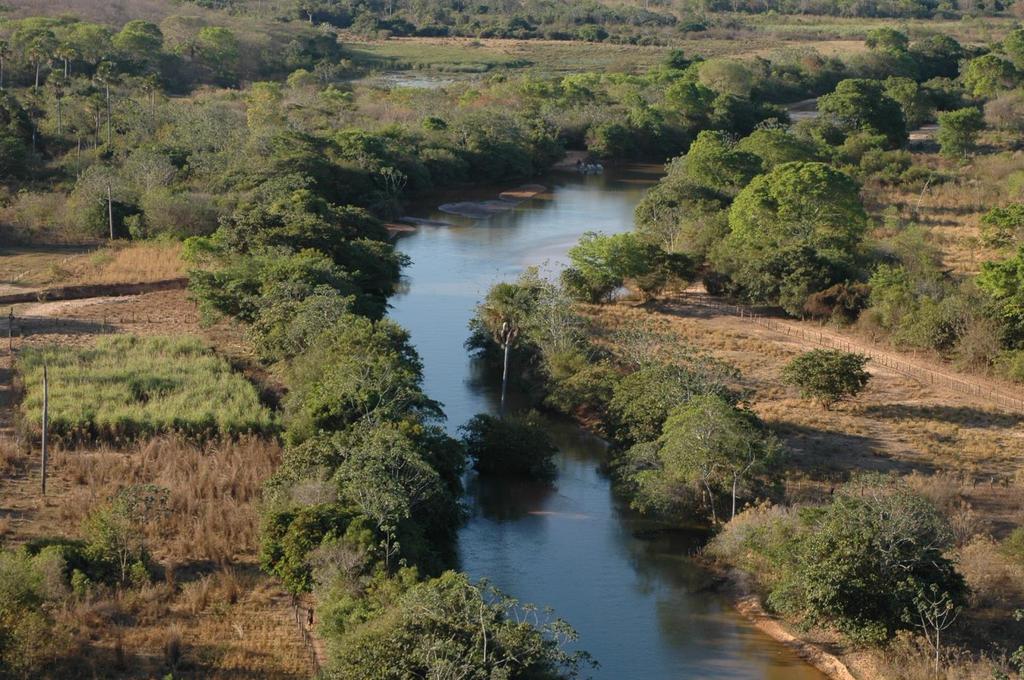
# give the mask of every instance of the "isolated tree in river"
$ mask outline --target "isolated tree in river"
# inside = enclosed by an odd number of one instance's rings
[[[513,346],[520,337],[535,300],[534,292],[529,288],[512,283],[501,282],[493,286],[483,302],[479,305],[477,317],[503,351],[503,364],[500,406],[500,413],[504,415],[509,374],[510,355]]]
[[[826,411],[839,401],[854,397],[864,389],[870,379],[870,375],[864,368],[869,357],[862,355],[822,349],[808,352],[795,358],[783,369],[783,378],[785,382],[798,388],[803,397],[817,400]]]

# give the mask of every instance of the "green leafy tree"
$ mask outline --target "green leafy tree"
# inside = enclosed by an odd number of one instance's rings
[[[986,245],[994,247],[1004,247],[1024,243],[1024,204],[1016,203],[1001,207],[991,208],[981,219],[981,236]]]
[[[616,291],[628,282],[633,284],[645,295],[653,294],[674,278],[686,278],[689,262],[683,257],[671,255],[634,233],[607,235],[588,231],[569,252],[570,265],[562,274],[563,285],[576,298],[590,302],[608,301]]]
[[[1001,260],[982,263],[981,270],[976,279],[977,286],[993,301],[1003,325],[1003,340],[1006,345],[1014,349],[1024,347],[1024,246],[1013,256]]]
[[[85,521],[84,532],[87,538],[86,554],[92,560],[112,565],[121,585],[126,585],[136,575],[148,576],[146,565],[148,554],[145,541],[150,526],[164,517],[169,511],[169,490],[153,485],[133,485],[121,489],[107,504],[91,514]]]
[[[752,414],[740,410],[718,395],[700,395],[673,410],[665,422],[662,435],[657,442],[653,465],[641,466],[630,479],[637,491],[634,503],[643,509],[671,510],[679,498],[684,498],[686,487],[699,486],[712,522],[717,525],[719,521],[717,498],[722,494],[731,498],[731,517],[736,516],[737,500],[746,481],[768,467],[778,448],[774,441],[763,432],[756,418]]]
[[[381,545],[385,569],[391,569],[402,546],[398,535],[402,524],[412,519],[415,513],[430,512],[432,506],[441,505],[445,490],[440,475],[420,454],[415,441],[393,426],[375,427],[355,445],[348,449],[336,473],[340,493],[373,522],[382,537]]]
[[[536,303],[538,288],[534,286],[502,282],[492,286],[483,302],[478,305],[475,320],[503,351],[500,412],[504,414],[510,374],[511,351],[519,339]]]
[[[979,109],[972,107],[940,113],[938,117],[939,121],[939,129],[937,135],[941,153],[946,156],[963,158],[975,149],[978,136],[985,126],[983,114]]]
[[[1019,71],[1024,71],[1024,29],[1018,28],[1009,33],[1003,40],[1003,50],[1015,68]]]
[[[933,114],[933,108],[927,93],[916,81],[910,78],[892,76],[884,80],[884,89],[887,96],[898,103],[906,121],[907,127],[911,129],[918,128],[929,120]]]
[[[663,424],[673,410],[698,396],[707,395],[716,395],[732,401],[734,397],[724,382],[734,375],[729,367],[710,361],[705,357],[694,357],[689,366],[649,361],[616,383],[609,405],[606,425],[616,442],[626,445],[655,440],[661,435]]]
[[[298,443],[321,432],[342,431],[358,423],[365,425],[401,421],[417,423],[440,417],[440,406],[426,397],[421,388],[422,364],[405,331],[389,320],[375,321],[352,315],[325,330],[308,349],[292,363],[289,382],[291,389],[285,402],[289,441]]]
[[[946,593],[955,608],[963,605],[967,592],[964,581],[944,553],[952,544],[952,535],[947,524],[930,502],[899,485],[872,480],[854,482],[842,489],[831,504],[808,517],[809,524],[801,532],[786,574],[773,589],[767,600],[772,606],[799,617],[807,624],[830,623],[857,640],[868,642],[885,641],[895,630],[913,628],[911,621],[918,613],[918,599],[922,592]]]
[[[218,82],[228,85],[232,84],[236,81],[241,53],[238,39],[233,32],[226,28],[214,26],[207,26],[200,29],[196,37],[197,52],[202,63],[211,71]]]
[[[485,414],[478,414],[460,429],[467,454],[473,458],[475,468],[483,474],[503,474],[522,475],[533,478],[549,479],[555,476],[555,470],[552,459],[557,450],[547,433],[544,424],[534,412],[521,416],[509,416],[498,418]]]
[[[904,33],[888,27],[882,27],[868,31],[865,41],[866,46],[870,49],[875,50],[883,50],[901,53],[907,51],[909,44],[909,39]]]
[[[847,79],[839,82],[834,91],[819,98],[818,109],[823,119],[832,123],[849,135],[857,131],[866,131],[884,136],[889,148],[898,148],[906,142],[907,136],[906,121],[899,104],[886,94],[883,81],[864,79]]]
[[[141,64],[152,63],[162,49],[164,40],[162,32],[158,26],[150,22],[142,20],[133,20],[126,23],[120,32],[114,35],[111,42],[114,48],[120,52],[130,61]]]
[[[447,572],[437,578],[416,584],[377,610],[377,614],[366,625],[342,627],[343,634],[329,641],[329,658],[325,669],[328,676],[342,680],[390,680],[394,678],[419,677],[507,678],[511,680],[559,680],[576,677],[588,658],[583,652],[567,652],[563,646],[577,639],[574,630],[560,619],[546,620],[533,608],[520,605],[486,584],[472,584],[464,574]]]
[[[785,382],[798,388],[804,398],[816,400],[827,410],[839,402],[857,396],[866,386],[870,379],[870,375],[864,368],[868,360],[867,356],[842,352],[835,350],[813,350],[797,357],[787,364],[783,371],[783,378]]]
[[[762,128],[752,133],[738,142],[736,146],[737,151],[753,154],[761,159],[761,166],[766,171],[787,162],[820,160],[821,154],[814,144],[808,140],[798,136],[783,128]]]
[[[971,60],[964,66],[961,75],[961,79],[964,85],[973,96],[981,98],[986,98],[995,96],[1001,92],[1015,87],[1019,80],[1018,74],[1011,63],[994,54],[987,54]]]
[[[807,297],[849,277],[866,228],[867,220],[856,183],[848,176],[826,164],[814,162],[794,162],[783,164],[756,178],[738,195],[729,212],[729,235],[712,251],[711,260],[718,270],[728,275],[735,292],[755,302],[780,305],[790,313],[801,313]]]
[[[757,155],[738,147],[726,132],[705,130],[700,133],[681,162],[687,175],[697,183],[723,193],[733,195],[748,184],[750,180],[762,170],[761,160]]]

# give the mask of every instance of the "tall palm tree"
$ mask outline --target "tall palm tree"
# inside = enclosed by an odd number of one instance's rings
[[[109,147],[112,141],[111,85],[116,81],[117,75],[113,65],[108,61],[104,61],[99,64],[94,75],[94,80],[102,85],[104,89],[104,93],[106,112],[106,142]]]
[[[499,283],[492,287],[485,299],[478,309],[478,317],[493,339],[503,350],[503,365],[501,395],[499,411],[500,415],[504,415],[506,403],[511,349],[519,338],[535,301],[533,292],[528,287],[509,283]]]
[[[78,57],[78,53],[76,48],[68,42],[62,42],[54,52],[54,56],[63,62],[63,77],[65,81],[69,78],[70,70],[70,61]]]

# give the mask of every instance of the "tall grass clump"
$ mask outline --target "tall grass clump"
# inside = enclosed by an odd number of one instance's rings
[[[24,425],[33,432],[40,428],[43,399],[43,363],[49,371],[49,421],[51,434],[65,443],[101,441],[119,443],[163,433],[175,433],[198,440],[270,432],[276,427],[272,413],[261,404],[255,387],[196,338],[147,337],[123,336],[101,338],[94,346],[85,348],[51,347],[25,350],[17,361],[25,392],[21,407]]]

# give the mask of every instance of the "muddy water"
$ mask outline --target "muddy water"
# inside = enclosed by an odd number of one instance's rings
[[[708,590],[708,577],[687,557],[705,540],[699,531],[672,531],[635,515],[617,496],[598,468],[606,453],[604,442],[570,423],[552,420],[550,429],[560,448],[557,480],[552,486],[512,480],[470,480],[468,495],[472,517],[459,536],[461,567],[474,577],[485,577],[516,598],[552,608],[580,631],[580,644],[602,664],[593,677],[608,680],[654,680],[692,678],[739,678],[785,680],[820,680],[824,677],[734,613],[725,600]],[[474,306],[494,281],[513,278],[529,265],[559,266],[567,250],[586,231],[622,232],[633,228],[633,210],[645,190],[657,180],[659,168],[639,167],[587,178],[570,172],[541,180],[550,191],[485,220],[469,220],[424,207],[411,213],[417,217],[450,223],[446,226],[424,226],[400,239],[398,246],[414,260],[407,272],[407,290],[393,299],[392,317],[408,329],[424,361],[426,393],[443,402],[452,432],[476,413],[497,411],[497,380],[469,359],[463,345]],[[460,198],[494,199],[500,188]]]

